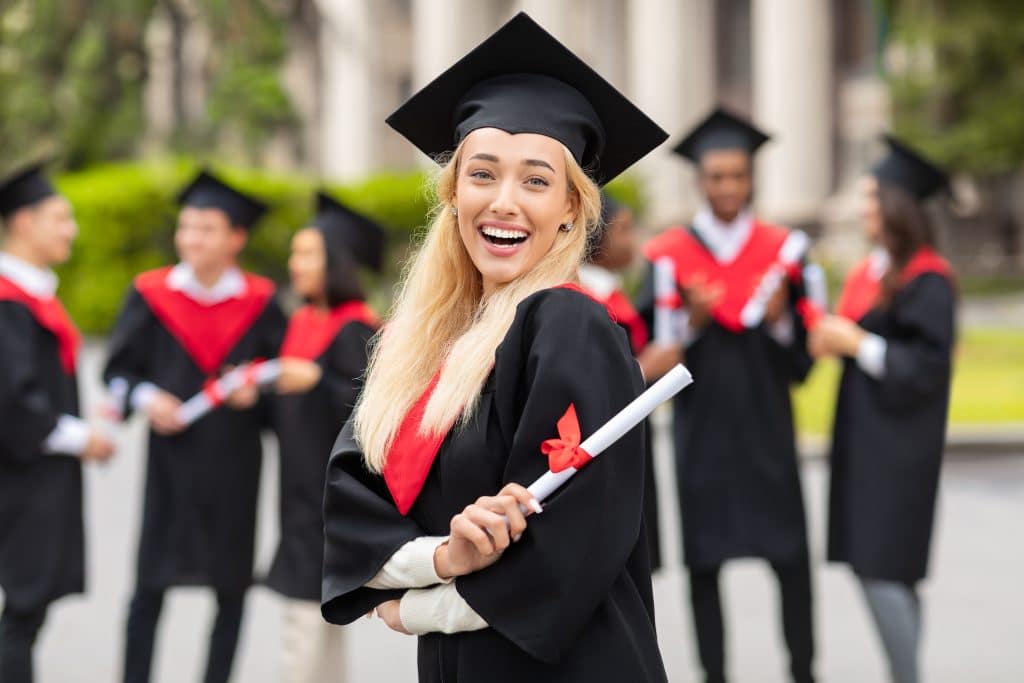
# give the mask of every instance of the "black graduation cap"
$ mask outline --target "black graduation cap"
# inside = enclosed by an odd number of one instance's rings
[[[603,78],[522,11],[411,98],[387,118],[387,123],[433,159],[452,150],[473,130],[490,126],[511,133],[538,133],[562,142],[599,185],[606,183],[664,141],[668,135]]]
[[[920,200],[926,199],[938,191],[948,187],[949,181],[947,174],[904,143],[890,135],[884,135],[883,139],[889,148],[888,154],[872,169],[872,174],[880,181],[893,183],[908,191]]]
[[[718,106],[702,122],[692,129],[678,145],[673,148],[673,152],[698,164],[703,154],[711,150],[726,149],[742,149],[752,156],[758,148],[770,139],[769,135],[761,131],[748,122]]]
[[[193,181],[181,191],[177,199],[180,205],[200,208],[218,208],[227,214],[233,225],[249,229],[255,224],[266,211],[268,207],[262,202],[237,190],[218,178],[207,169],[202,169]]]
[[[321,191],[317,193],[317,212],[311,224],[320,229],[326,240],[335,242],[347,250],[361,264],[378,271],[382,267],[385,242],[385,233],[375,221],[350,209],[332,197]]]
[[[57,194],[56,190],[47,177],[43,170],[47,161],[34,163],[21,169],[0,182],[0,217],[7,218],[18,210],[25,207]]]

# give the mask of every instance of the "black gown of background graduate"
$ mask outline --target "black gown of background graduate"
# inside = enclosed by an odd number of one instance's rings
[[[270,423],[265,399],[251,409],[239,411],[224,406],[203,417],[178,435],[164,436],[150,430],[142,526],[137,567],[137,583],[140,588],[159,589],[177,585],[203,585],[234,594],[251,585],[258,489],[262,457],[260,431]],[[142,382],[150,382],[184,401],[197,393],[226,366],[278,355],[286,321],[273,296],[272,282],[246,273],[247,294],[207,307],[166,286],[167,268],[141,274],[131,289],[112,334],[104,379],[125,378],[131,391]]]
[[[583,436],[591,434],[638,394],[643,384],[624,332],[612,322],[603,306],[576,291],[556,287],[524,299],[502,344],[472,420],[447,434],[407,517],[399,513],[384,477],[368,473],[348,423],[341,434],[329,465],[325,498],[326,549],[323,590],[323,614],[332,623],[351,623],[377,604],[399,597],[403,591],[364,588],[401,545],[422,535],[447,535],[451,518],[482,495],[494,495],[509,481],[528,485],[549,468],[540,443],[557,435],[556,424],[571,403],[575,405]],[[447,636],[436,632],[419,638],[418,656],[420,682],[665,681],[665,675],[657,645],[646,543],[642,533],[643,429],[639,426],[590,464],[545,503],[544,513],[529,518],[527,532],[492,567],[455,580],[458,592],[491,627]]]
[[[82,471],[78,456],[43,453],[43,443],[57,425],[60,414],[78,416],[78,397],[74,366],[78,335],[56,298],[46,301],[34,298],[7,279],[0,278],[0,431],[0,582],[7,607],[23,612],[36,611],[63,596],[84,591],[84,534],[82,510]]]
[[[914,584],[926,575],[949,403],[956,295],[948,267],[936,256],[925,253],[925,258],[912,259],[903,274],[903,283],[888,306],[848,304],[872,288],[865,278],[866,262],[853,269],[838,310],[868,331],[886,339],[885,374],[880,380],[868,375],[853,359],[845,359],[835,419],[831,463],[831,485],[828,554],[830,561],[848,563],[859,576]]]
[[[280,542],[265,583],[270,588],[290,598],[313,601],[320,601],[324,548],[323,521],[323,499],[326,468],[337,434],[351,414],[367,363],[367,345],[375,332],[376,317],[362,301],[350,301],[339,305],[329,314],[321,314],[308,305],[293,314],[281,353],[281,357],[300,357],[316,361],[322,369],[321,380],[307,393],[273,396],[274,422],[280,448]]]
[[[674,399],[674,437],[682,519],[685,563],[695,569],[712,569],[733,558],[757,557],[784,565],[807,561],[805,517],[795,449],[790,385],[805,378],[813,364],[806,350],[806,333],[795,305],[802,293],[791,284],[789,310],[795,330],[791,344],[783,345],[773,338],[763,322],[753,329],[733,330],[715,317],[684,352],[685,362],[697,381]],[[744,271],[741,263],[756,261],[751,250],[776,253],[786,230],[756,221],[750,239],[732,264],[721,266],[727,292],[721,305],[735,293],[737,311],[764,270]],[[682,282],[695,275],[688,264],[694,261],[710,264],[715,258],[694,229],[671,228],[653,240],[644,251],[649,260],[666,255],[675,259],[677,276]],[[638,299],[638,308],[653,329],[654,305],[653,268],[648,264],[644,285]]]

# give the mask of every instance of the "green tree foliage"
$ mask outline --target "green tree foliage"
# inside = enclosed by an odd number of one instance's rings
[[[184,30],[190,25],[202,24],[211,41],[200,73],[207,83],[204,115],[187,120],[181,109],[182,92],[175,93],[175,127],[165,142],[170,151],[216,153],[221,142],[233,143],[233,150],[253,151],[245,161],[255,161],[261,146],[277,131],[299,125],[280,79],[286,51],[287,3],[263,0],[0,0],[0,148],[5,152],[0,173],[22,160],[57,153],[72,170],[107,160],[130,158],[138,153],[146,130],[142,96],[148,76],[147,29],[157,16],[172,26],[172,60],[182,66]]]
[[[1024,3],[1005,0],[893,0],[888,3],[889,18],[888,75],[892,88],[896,130],[949,168],[970,172],[1003,172],[1021,167],[1024,157]]]

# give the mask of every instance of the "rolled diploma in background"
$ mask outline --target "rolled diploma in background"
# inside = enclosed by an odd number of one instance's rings
[[[232,392],[249,384],[260,386],[276,381],[281,371],[279,361],[275,360],[243,364],[235,368],[224,375],[215,382],[215,393],[225,397]],[[186,426],[191,424],[215,408],[219,405],[213,402],[205,389],[190,398],[180,406],[178,413],[179,420]]]
[[[776,261],[763,276],[754,293],[741,312],[741,321],[745,327],[750,328],[756,327],[763,320],[768,302],[777,290],[786,274],[786,269],[799,261],[810,247],[810,240],[807,234],[798,230],[791,232],[781,247]]]
[[[677,297],[675,267],[674,263],[671,258],[661,257],[654,262],[653,269],[655,306],[654,335],[655,341],[662,344],[673,344],[679,342],[679,309],[665,303]]]
[[[674,368],[656,382],[613,417],[609,421],[581,443],[580,447],[595,458],[644,420],[661,404],[676,395],[693,381],[691,374],[683,365],[677,364]],[[570,467],[558,473],[547,472],[527,488],[539,503],[543,501],[576,473],[577,469]]]

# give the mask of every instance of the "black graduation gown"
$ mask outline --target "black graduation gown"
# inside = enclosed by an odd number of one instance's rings
[[[870,377],[852,359],[845,359],[835,418],[832,447],[828,560],[848,563],[859,576],[914,583],[926,576],[950,394],[952,348],[954,343],[955,291],[948,278],[932,272],[918,276],[895,294],[889,307],[871,309],[858,323],[866,330],[886,339],[885,375],[879,380]]]
[[[813,364],[806,350],[806,333],[794,303],[802,293],[791,285],[789,311],[794,323],[794,340],[783,346],[771,336],[766,325],[735,333],[713,320],[685,351],[685,362],[695,378],[694,384],[673,401],[673,422],[676,465],[682,522],[684,560],[691,569],[712,569],[733,558],[754,557],[786,565],[807,561],[807,534],[796,447],[790,392],[791,384],[804,380]],[[644,284],[638,298],[638,308],[653,328],[654,308],[653,267],[648,263]]]
[[[60,364],[57,338],[35,320],[27,307],[15,301],[0,301],[0,492],[0,586],[4,590],[6,605],[20,611],[35,611],[63,596],[84,591],[84,534],[82,510],[82,477],[80,460],[72,455],[44,454],[41,445],[56,426],[60,414],[78,415],[77,379]]]
[[[224,406],[199,419],[182,433],[168,437],[149,431],[143,517],[137,564],[137,587],[158,590],[177,585],[203,585],[228,593],[244,591],[252,582],[258,490],[262,458],[260,431],[270,423],[265,397],[255,407],[241,412]],[[201,390],[208,378],[182,344],[156,316],[136,287],[132,286],[111,337],[104,381],[121,376],[132,389],[145,380],[185,401]],[[272,297],[227,354],[225,365],[238,365],[251,359],[275,357],[284,332],[285,317]]]
[[[557,434],[555,425],[571,402],[576,406],[583,436],[590,434],[638,394],[643,385],[624,334],[611,321],[603,307],[579,292],[552,288],[523,301],[503,342],[473,418],[464,428],[455,428],[447,437],[408,516],[399,514],[382,477],[367,472],[348,423],[341,433],[328,469],[325,508],[326,548],[322,614],[333,623],[350,623],[374,606],[403,593],[363,588],[402,544],[422,535],[446,535],[451,518],[482,495],[492,495],[509,481],[529,485],[548,468],[539,445]],[[420,682],[665,681],[665,674],[657,646],[649,566],[641,522],[644,467],[642,425],[614,445],[546,502],[544,513],[530,518],[525,535],[489,568],[455,580],[457,591],[491,627],[453,635],[431,634],[419,638],[418,665]]]
[[[323,370],[320,382],[308,393],[274,396],[274,420],[280,448],[280,542],[265,583],[270,588],[290,598],[313,601],[320,601],[324,547],[323,520],[323,502],[326,468],[337,434],[351,414],[367,363],[367,346],[375,330],[362,322],[352,320],[340,330],[330,345],[316,360]]]

